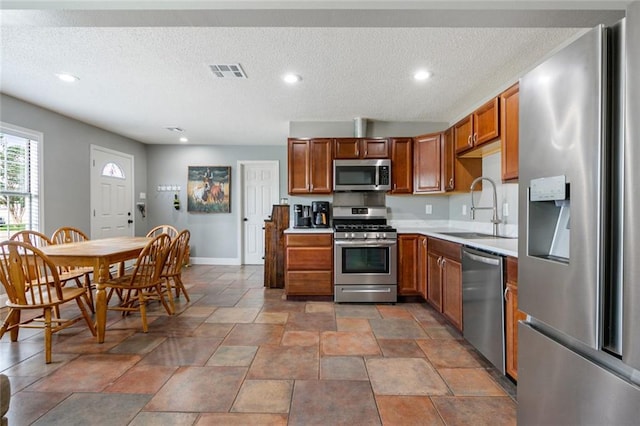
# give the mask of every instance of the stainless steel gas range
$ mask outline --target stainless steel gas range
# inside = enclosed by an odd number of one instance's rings
[[[334,239],[334,302],[372,302],[393,303],[397,302],[397,231],[387,224],[386,207],[382,206],[366,207],[367,206],[333,207]]]

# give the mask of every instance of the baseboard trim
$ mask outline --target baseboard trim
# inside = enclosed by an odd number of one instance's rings
[[[190,257],[190,264],[197,265],[241,265],[240,258],[212,258],[194,257]]]

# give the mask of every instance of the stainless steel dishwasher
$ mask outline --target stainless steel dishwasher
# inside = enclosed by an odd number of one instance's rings
[[[504,374],[505,369],[504,305],[502,296],[503,288],[503,256],[467,247],[462,248],[462,293],[463,315],[463,336],[498,369]]]

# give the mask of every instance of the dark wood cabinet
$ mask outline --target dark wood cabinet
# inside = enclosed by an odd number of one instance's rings
[[[392,187],[391,194],[411,194],[413,191],[413,138],[390,138],[391,150],[391,161]]]
[[[526,319],[526,314],[518,309],[517,275],[518,261],[516,257],[507,257],[506,262],[506,273],[505,310],[506,336],[505,340],[506,350],[506,373],[516,380],[518,376],[517,374],[518,362],[517,356],[518,350],[518,321]]]
[[[448,319],[458,330],[462,331],[462,278],[461,255],[461,245],[447,241],[428,237],[427,244],[427,274],[428,278],[427,289],[428,301]]]
[[[457,157],[456,153],[454,135],[454,128],[452,127],[443,132],[442,153],[442,181],[444,192],[468,192],[472,181],[476,178],[482,175],[482,157],[470,158]],[[478,185],[478,190],[482,187]]]
[[[456,153],[462,153],[497,139],[500,135],[499,102],[499,98],[495,97],[490,100],[478,108],[453,126],[454,132],[453,136],[456,148]]]
[[[390,157],[389,148],[389,141],[385,138],[336,138],[334,141],[334,153],[335,159],[386,159]]]
[[[414,138],[414,193],[436,192],[441,190],[442,163],[441,165],[442,133],[436,133],[434,134],[422,135]]]
[[[285,241],[284,232],[290,225],[290,205],[274,205],[270,219],[265,221],[264,234],[265,247],[264,268],[264,286],[270,288],[283,288],[285,281]]]
[[[333,294],[333,243],[331,234],[297,234],[286,234],[286,256],[285,295],[290,296],[320,296]]]
[[[414,296],[420,294],[418,286],[418,247],[419,235],[415,234],[402,234],[398,236],[398,295],[407,296]]]
[[[516,83],[500,95],[500,99],[501,129],[500,133],[502,146],[502,180],[507,181],[518,180],[519,171],[519,85]]]
[[[418,262],[417,260],[418,273],[417,277],[418,281],[418,291],[419,293],[426,301],[428,297],[428,263],[427,252],[428,254],[427,245],[427,236],[420,235],[418,239]]]
[[[289,194],[309,194],[313,193],[322,194],[328,194],[332,193],[333,173],[333,140],[328,138],[320,139],[288,139],[288,190]]]

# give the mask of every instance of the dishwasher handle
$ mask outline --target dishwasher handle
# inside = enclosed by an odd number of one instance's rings
[[[463,255],[466,256],[472,260],[482,263],[497,266],[501,265],[500,264],[500,260],[499,258],[491,257],[487,257],[470,253],[471,252],[465,251],[463,249]]]

